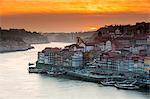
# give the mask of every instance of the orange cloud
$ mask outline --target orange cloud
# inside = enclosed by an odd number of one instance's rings
[[[145,13],[150,13],[150,0],[85,0],[87,1],[83,0],[1,0],[0,3],[0,15],[9,15],[35,13],[80,13],[87,14],[92,13],[90,14],[97,13],[115,13],[126,12]]]

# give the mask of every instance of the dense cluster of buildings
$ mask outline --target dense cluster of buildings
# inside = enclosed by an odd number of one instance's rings
[[[77,38],[76,44],[74,44],[67,46],[63,49],[57,48],[46,48],[42,51],[38,53],[38,59],[37,63],[42,64],[46,64],[50,66],[54,66],[75,67],[80,67],[84,68],[88,67],[91,68],[95,68],[94,71],[95,73],[104,74],[102,73],[107,73],[111,74],[116,73],[116,74],[130,76],[130,74],[134,74],[134,76],[141,76],[150,75],[150,50],[149,35],[150,31],[147,27],[150,23],[137,23],[136,25],[132,26],[129,25],[125,26],[110,26],[106,28],[103,28],[97,31],[97,35],[94,35],[93,39],[88,41],[85,41],[78,37]]]
[[[38,63],[49,64],[49,65],[58,66],[67,66],[74,67],[83,66],[83,53],[80,51],[68,51],[67,49],[51,48],[45,48],[43,51],[38,53]]]

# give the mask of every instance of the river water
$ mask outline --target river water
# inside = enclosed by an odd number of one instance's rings
[[[42,44],[34,45],[35,47],[36,48],[28,51],[17,52],[7,53],[0,54],[0,99],[150,99],[150,93],[148,92],[131,91],[123,90],[119,90],[113,87],[104,87],[98,84],[94,83],[87,82],[75,80],[71,80],[62,78],[56,78],[38,74],[29,74],[27,69],[28,67],[28,63],[31,62],[35,62],[37,58],[37,52],[42,50],[43,49],[47,46],[56,47],[62,47],[68,44],[69,43],[52,43],[48,44]]]

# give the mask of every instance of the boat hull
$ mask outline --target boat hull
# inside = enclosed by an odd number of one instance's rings
[[[121,83],[120,85],[116,84],[114,86],[118,89],[131,90],[138,90],[139,88],[139,86],[133,85],[129,85],[123,86]]]

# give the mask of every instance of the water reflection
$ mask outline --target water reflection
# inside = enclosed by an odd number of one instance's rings
[[[150,93],[146,92],[130,91],[123,90],[119,90],[113,87],[104,87],[94,83],[86,82],[75,80],[71,80],[62,78],[58,78],[50,77],[45,75],[33,74],[29,74],[27,70],[28,66],[27,66],[29,62],[35,62],[37,57],[37,52],[43,49],[48,46],[58,47],[62,47],[67,44],[65,43],[49,43],[51,44],[46,44],[34,45],[35,47],[36,48],[28,51],[18,52],[0,54],[0,99],[51,99],[113,99],[111,98],[118,99],[149,99],[150,95]]]

